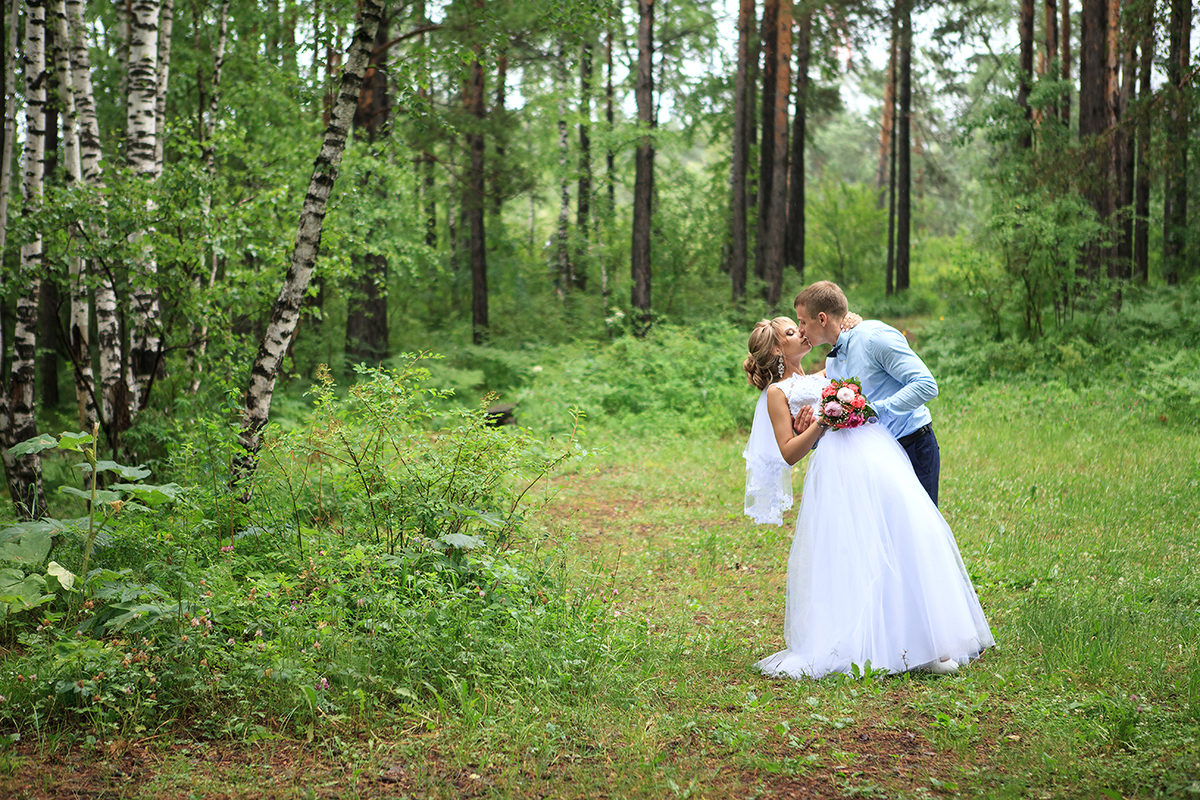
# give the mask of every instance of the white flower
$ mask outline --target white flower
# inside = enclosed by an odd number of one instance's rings
[[[856,395],[855,391],[847,387],[841,387],[836,394],[837,399],[841,402],[845,404],[852,402]]]

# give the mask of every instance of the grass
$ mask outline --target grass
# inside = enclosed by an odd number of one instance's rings
[[[784,583],[791,529],[755,526],[741,515],[741,439],[669,434],[632,439],[617,432],[591,431],[593,457],[552,481],[538,523],[569,546],[573,582],[603,595],[618,635],[599,642],[597,689],[548,695],[530,690],[517,678],[452,705],[318,725],[311,741],[270,734],[256,741],[196,741],[180,732],[86,746],[67,735],[10,747],[0,770],[0,796],[245,797],[958,797],[1179,797],[1200,794],[1200,437],[1196,428],[1129,415],[1129,401],[1098,390],[1050,392],[1031,416],[1028,388],[996,383],[948,394],[933,407],[943,454],[942,504],[998,640],[982,659],[951,678],[911,675],[802,682],[765,680],[750,665],[781,645]]]

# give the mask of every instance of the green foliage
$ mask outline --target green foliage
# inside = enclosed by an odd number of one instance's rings
[[[810,195],[806,218],[807,228],[806,256],[812,280],[823,278],[832,280],[850,291],[861,284],[879,282],[885,258],[881,248],[886,239],[886,209],[876,208],[877,192],[865,184],[853,184],[826,176]]]

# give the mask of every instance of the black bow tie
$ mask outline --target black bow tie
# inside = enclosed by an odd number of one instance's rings
[[[840,352],[841,343],[837,343],[827,355],[827,358],[837,358]]]

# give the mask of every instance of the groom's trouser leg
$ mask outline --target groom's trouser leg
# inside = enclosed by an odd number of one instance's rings
[[[918,479],[936,506],[938,500],[938,490],[940,471],[940,450],[931,425],[916,434],[903,437],[899,441],[909,458]]]

